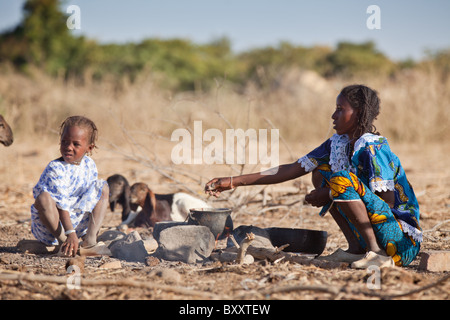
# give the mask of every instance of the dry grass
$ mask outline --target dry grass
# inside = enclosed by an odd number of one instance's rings
[[[15,148],[22,148],[21,152],[5,154],[2,158],[13,157],[19,154],[18,159],[3,159],[24,166],[16,172],[7,169],[5,174],[18,178],[25,176],[27,155],[38,147],[48,153],[48,160],[58,156],[57,134],[60,123],[69,115],[82,114],[94,120],[99,128],[100,135],[98,144],[101,150],[113,150],[122,155],[138,156],[143,161],[158,161],[163,165],[172,165],[169,154],[176,142],[170,142],[171,133],[178,128],[193,128],[194,121],[203,120],[203,130],[214,128],[222,130],[229,128],[255,129],[276,128],[280,132],[281,163],[303,155],[332,134],[331,119],[336,96],[343,86],[357,82],[366,84],[379,92],[382,102],[382,112],[376,124],[380,132],[393,143],[418,143],[419,148],[433,141],[441,142],[443,136],[450,136],[450,118],[448,106],[450,102],[449,79],[443,81],[441,75],[434,70],[409,71],[390,79],[326,80],[314,73],[296,70],[291,70],[279,76],[278,81],[271,84],[270,89],[262,90],[250,84],[236,91],[229,83],[218,80],[216,88],[209,93],[189,92],[174,94],[157,88],[150,80],[143,78],[132,84],[128,83],[117,84],[109,81],[81,86],[48,77],[37,71],[32,72],[30,77],[13,72],[4,66],[0,68],[0,111],[10,123],[15,133]],[[204,167],[189,168],[193,171],[205,171]],[[252,171],[256,168],[247,166],[246,171]]]
[[[159,166],[167,166],[205,177],[189,184],[203,197],[202,187],[207,178],[230,173],[230,166],[174,166],[170,161],[170,152],[173,144],[167,140],[175,128],[192,127],[194,120],[203,120],[203,128],[267,128],[272,125],[278,129],[292,151],[292,157],[299,157],[332,134],[330,119],[336,95],[342,87],[350,82],[337,79],[326,81],[313,74],[291,70],[268,92],[250,86],[238,92],[225,84],[218,83],[216,90],[206,94],[186,93],[175,95],[160,90],[144,79],[133,85],[123,84],[120,90],[113,83],[91,84],[85,87],[65,84],[37,73],[30,78],[0,68],[0,111],[11,124],[15,133],[15,143],[7,149],[0,145],[0,240],[0,269],[12,273],[30,273],[39,276],[66,276],[65,259],[18,253],[14,247],[20,239],[33,239],[28,222],[30,206],[33,201],[32,190],[47,162],[59,156],[57,131],[60,123],[67,115],[82,114],[94,119],[100,130],[99,150],[94,156],[101,179],[113,173],[122,173],[133,182],[145,181],[161,193],[175,191],[178,187],[146,166],[146,162],[127,161],[126,157],[139,155],[157,161]],[[422,250],[449,250],[447,225],[436,228],[448,218],[450,178],[446,163],[435,159],[445,158],[450,150],[450,144],[441,137],[449,136],[449,93],[444,89],[450,84],[440,81],[439,75],[431,72],[403,74],[395,80],[375,79],[363,82],[379,91],[382,101],[382,114],[377,124],[379,130],[388,137],[394,150],[399,156],[417,193],[421,208],[421,226],[427,232]],[[160,264],[156,267],[169,267],[180,273],[183,284],[188,282],[191,289],[226,298],[235,299],[272,299],[357,299],[378,298],[366,290],[367,270],[325,269],[281,262],[238,267],[205,269],[197,266]],[[161,299],[176,300],[197,297],[160,290],[174,285],[151,275],[154,267],[123,263],[119,270],[105,270],[98,267],[103,260],[88,259],[84,278],[96,280],[113,279],[119,281],[138,278],[142,281],[156,284],[153,288],[86,286],[81,290],[69,290],[59,284],[2,280],[2,299]],[[344,237],[329,215],[322,219],[317,218],[318,209],[300,204],[295,207],[262,212],[261,201],[241,208],[232,214],[235,226],[252,224],[261,227],[295,227],[329,231],[329,236],[325,254],[329,254],[345,243]],[[382,274],[382,294],[391,295],[407,292],[419,292],[400,298],[411,299],[448,299],[448,281],[438,286],[432,285],[443,276],[439,273],[417,271],[418,259],[412,266]],[[120,223],[120,213],[108,212],[104,227],[113,228]],[[334,292],[335,288],[347,288],[336,297],[328,292],[300,291],[305,288],[325,288]],[[280,144],[280,159],[282,163],[291,159],[288,149]],[[296,194],[275,204],[292,203],[305,195],[303,188],[301,195]],[[259,187],[237,189],[241,193],[257,194]],[[309,177],[303,177],[300,182],[310,183]],[[254,167],[246,166],[245,171],[253,171]],[[276,290],[293,290],[281,293]],[[422,290],[431,284],[433,288]]]
[[[311,72],[290,71],[280,76],[279,81],[273,85],[271,90],[259,90],[250,84],[243,90],[234,90],[226,83],[218,82],[216,87],[211,93],[198,93],[190,92],[175,94],[158,89],[148,79],[141,79],[135,84],[123,83],[119,86],[111,82],[94,83],[84,86],[78,86],[47,77],[36,71],[29,78],[2,68],[0,75],[0,109],[12,125],[18,137],[39,134],[40,139],[57,131],[59,124],[68,115],[83,114],[91,118],[98,124],[102,141],[113,141],[121,144],[124,138],[120,128],[124,128],[137,138],[141,135],[146,138],[151,134],[168,138],[173,130],[182,126],[192,126],[194,120],[203,120],[204,129],[209,127],[223,129],[231,125],[236,128],[269,128],[268,119],[286,140],[306,142],[311,139],[321,141],[332,133],[330,116],[333,111],[336,96],[342,87],[352,82],[361,82],[377,90],[382,100],[382,111],[376,126],[384,135],[399,142],[428,141],[450,134],[450,115],[447,107],[450,103],[449,80],[443,81],[439,73],[433,70],[423,71],[412,71],[399,75],[394,79],[381,79],[349,80],[335,79],[327,81]]]

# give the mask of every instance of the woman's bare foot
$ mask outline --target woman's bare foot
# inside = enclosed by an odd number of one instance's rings
[[[357,261],[363,258],[365,254],[355,254],[347,252],[341,249],[337,249],[336,251],[331,254],[327,256],[322,256],[315,259],[321,260],[337,262],[351,263],[355,261]]]

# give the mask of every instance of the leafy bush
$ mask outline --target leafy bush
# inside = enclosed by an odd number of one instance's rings
[[[147,39],[139,43],[115,44],[102,45],[86,38],[73,36],[66,26],[67,16],[59,10],[59,0],[27,0],[24,6],[24,19],[17,27],[0,35],[0,62],[12,63],[18,70],[26,71],[29,65],[36,66],[50,75],[82,82],[87,79],[99,81],[112,78],[120,83],[125,79],[132,82],[141,76],[150,78],[161,87],[177,91],[184,90],[208,90],[216,85],[216,79],[227,79],[231,84],[244,85],[250,81],[262,87],[270,84],[285,71],[293,68],[313,70],[325,77],[336,77],[349,78],[375,76],[390,76],[403,69],[417,67],[413,61],[394,63],[376,49],[375,43],[369,42],[359,44],[340,42],[335,49],[317,46],[311,47],[296,46],[282,41],[278,46],[254,49],[240,54],[233,54],[229,38],[220,38],[206,44],[200,45],[181,39]],[[440,69],[444,78],[450,73],[450,53],[446,50],[429,55],[428,64]]]

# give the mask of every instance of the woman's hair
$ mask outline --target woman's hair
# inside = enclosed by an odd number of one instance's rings
[[[83,116],[72,116],[64,120],[60,127],[60,135],[61,137],[63,133],[66,128],[76,126],[81,127],[87,129],[89,135],[88,140],[89,144],[92,144],[96,149],[96,141],[98,137],[98,130],[94,122],[91,120]]]
[[[351,85],[342,89],[341,94],[347,99],[351,106],[359,112],[358,117],[358,126],[355,132],[355,136],[358,137],[366,133],[380,134],[376,131],[377,129],[373,123],[379,114],[380,110],[380,100],[376,91],[369,88],[369,87],[362,85]]]

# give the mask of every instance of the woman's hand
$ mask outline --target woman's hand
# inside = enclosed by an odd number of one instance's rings
[[[330,189],[325,187],[323,187],[311,191],[310,193],[305,196],[305,201],[315,207],[322,207],[330,202],[331,200],[329,195]]]
[[[232,181],[232,177],[227,177],[223,178],[215,178],[206,183],[205,188],[205,193],[212,195],[216,197],[219,197],[221,192],[233,189]]]
[[[75,257],[76,254],[78,250],[79,243],[78,238],[75,232],[68,234],[66,241],[62,244],[61,248],[61,252],[65,255],[67,256],[71,256]]]

